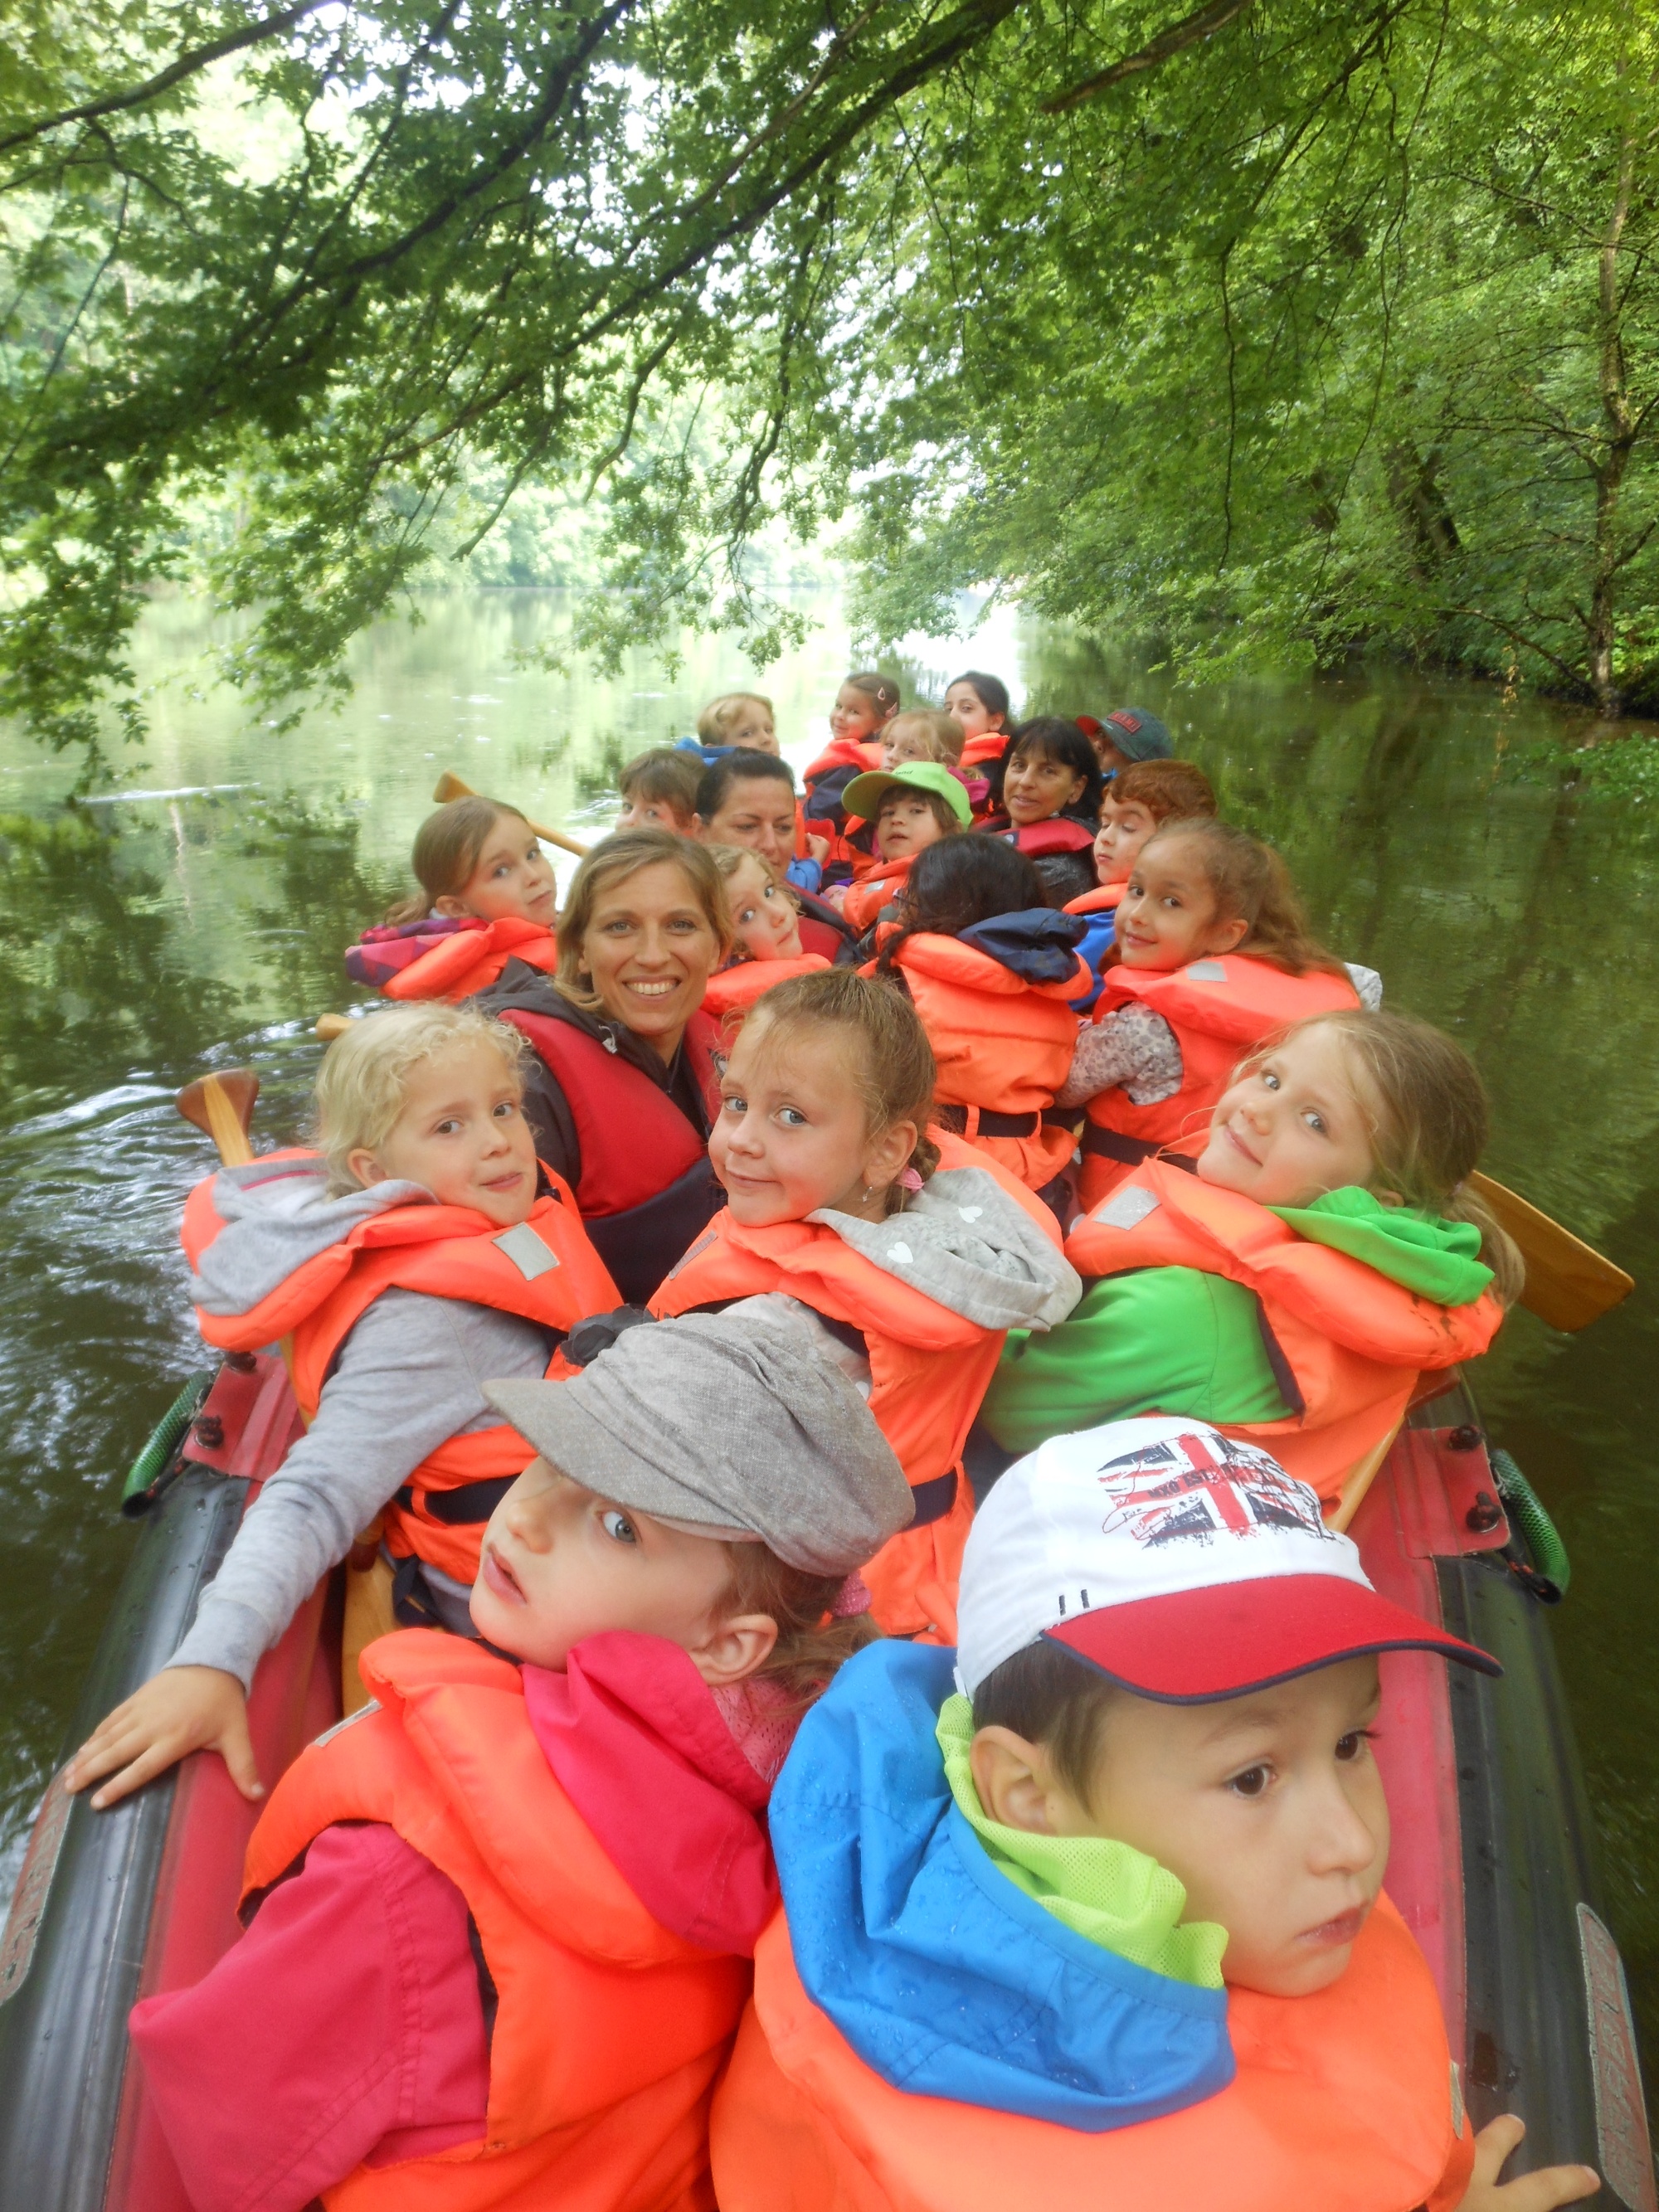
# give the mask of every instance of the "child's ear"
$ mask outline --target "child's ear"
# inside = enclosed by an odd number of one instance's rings
[[[462,898],[454,895],[442,895],[434,902],[434,911],[444,918],[453,919],[469,918],[471,911]]]
[[[690,1649],[689,1655],[705,1682],[712,1688],[730,1686],[754,1674],[769,1658],[777,1641],[777,1622],[769,1615],[757,1613],[727,1617],[719,1621],[702,1643]]]
[[[1218,956],[1232,951],[1249,933],[1249,922],[1243,917],[1235,917],[1224,922],[1218,922],[1212,932],[1209,950],[1212,955]]]
[[[905,1121],[888,1125],[866,1156],[863,1172],[866,1186],[872,1189],[885,1188],[897,1179],[912,1157],[920,1133],[914,1121]]]
[[[1055,1834],[1062,1832],[1056,1820],[1056,1782],[1045,1751],[1004,1726],[992,1725],[976,1730],[969,1752],[970,1768],[981,1807],[988,1817],[1003,1826],[1040,1834]]]
[[[371,1151],[362,1147],[355,1149],[348,1154],[345,1164],[348,1171],[358,1184],[366,1188],[372,1187],[386,1178],[386,1172]]]

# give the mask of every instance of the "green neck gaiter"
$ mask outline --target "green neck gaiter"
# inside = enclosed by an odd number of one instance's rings
[[[1227,1939],[1225,1929],[1213,1923],[1180,1923],[1187,1896],[1178,1879],[1148,1856],[1126,1844],[1106,1838],[1044,1836],[1004,1826],[988,1818],[981,1805],[969,1763],[974,1729],[970,1700],[955,1694],[941,1708],[935,1730],[956,1805],[1000,1871],[1073,1932],[1140,1967],[1185,1984],[1208,1988],[1222,1987],[1220,1963]]]

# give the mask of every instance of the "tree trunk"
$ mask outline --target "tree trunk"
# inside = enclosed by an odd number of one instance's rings
[[[1434,449],[1425,458],[1412,440],[1396,441],[1384,454],[1389,498],[1412,543],[1413,573],[1420,578],[1428,578],[1445,559],[1461,550],[1461,542],[1455,521],[1438,481],[1439,452]]]
[[[1620,704],[1615,664],[1615,593],[1618,574],[1624,562],[1617,541],[1620,495],[1637,432],[1636,418],[1630,404],[1618,292],[1618,261],[1631,200],[1635,161],[1635,140],[1627,134],[1621,140],[1615,200],[1600,249],[1598,306],[1600,394],[1607,432],[1606,453],[1595,471],[1595,500],[1592,584],[1586,627],[1589,679],[1601,714],[1610,718],[1619,714]]]

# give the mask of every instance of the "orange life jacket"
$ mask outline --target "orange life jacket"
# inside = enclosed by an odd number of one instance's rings
[[[964,770],[975,766],[993,763],[1003,757],[1012,741],[1012,732],[993,732],[966,739],[957,765]]]
[[[488,1306],[567,1334],[584,1316],[613,1310],[621,1300],[610,1275],[589,1242],[567,1185],[549,1170],[556,1195],[538,1200],[526,1222],[505,1231],[471,1209],[420,1203],[392,1207],[359,1223],[344,1239],[313,1256],[248,1311],[230,1316],[196,1311],[205,1341],[227,1351],[252,1351],[291,1334],[293,1389],[305,1419],[313,1419],[335,1358],[350,1329],[380,1292],[396,1287]],[[464,1584],[477,1577],[482,1529],[500,1495],[534,1455],[517,1432],[503,1423],[451,1437],[420,1463],[385,1510],[384,1539],[394,1558],[419,1557]],[[181,1239],[193,1269],[224,1224],[214,1205],[214,1176],[196,1185],[186,1202]],[[556,1347],[547,1374],[559,1378],[569,1371]]]
[[[1239,1060],[1277,1030],[1311,1015],[1356,1007],[1361,1003],[1349,977],[1313,970],[1297,977],[1255,957],[1231,954],[1200,959],[1174,971],[1150,971],[1116,966],[1109,971],[1094,1015],[1097,1021],[1133,1000],[1148,1006],[1170,1024],[1181,1053],[1183,1080],[1176,1094],[1152,1104],[1137,1105],[1116,1085],[1087,1103],[1080,1198],[1091,1208],[1143,1160],[1164,1149],[1195,1159],[1206,1147],[1211,1115]]]
[[[1227,2088],[1174,2114],[1098,2133],[896,2089],[863,2062],[800,1984],[781,1913],[757,1947],[755,1992],[714,2102],[710,2144],[721,2212],[1048,2212],[1054,2205],[1124,2208],[1124,2212],[1451,2212],[1467,2188],[1474,2158],[1434,1984],[1420,1950],[1386,1896],[1379,1897],[1339,1981],[1314,1996],[1279,1998],[1230,1990],[1227,2024],[1238,2072]]]
[[[1301,1237],[1278,1215],[1244,1195],[1202,1182],[1188,1171],[1155,1161],[1146,1163],[1099,1207],[1077,1221],[1066,1243],[1066,1256],[1086,1279],[1158,1267],[1182,1266],[1239,1283],[1259,1298],[1264,1336],[1283,1397],[1301,1409],[1285,1420],[1217,1425],[1227,1435],[1259,1443],[1288,1469],[1328,1499],[1358,1462],[1387,1438],[1403,1416],[1419,1372],[1445,1369],[1484,1352],[1503,1321],[1503,1310],[1489,1291],[1473,1304],[1448,1309],[1408,1290],[1355,1257]],[[1156,1202],[1129,1228],[1101,1219],[1103,1211],[1129,1220],[1143,1192]]]
[[[871,868],[847,889],[842,905],[842,915],[857,934],[862,935],[876,921],[882,907],[892,902],[913,865],[913,856],[890,861],[880,861]]]
[[[745,1229],[723,1208],[668,1275],[650,1302],[652,1312],[664,1317],[775,1291],[797,1298],[829,1321],[860,1332],[872,1370],[871,1410],[914,1489],[918,1520],[891,1539],[862,1573],[872,1594],[874,1615],[885,1633],[949,1644],[956,1641],[956,1600],[963,1547],[972,1517],[972,1497],[960,1460],[965,1439],[997,1364],[1006,1335],[969,1321],[874,1264],[823,1224],[800,1221]],[[1054,1217],[1015,1180],[968,1143],[935,1128],[943,1168],[974,1167],[989,1170],[1057,1243]]]
[[[245,1896],[279,1881],[325,1827],[347,1821],[387,1825],[458,1886],[465,1899],[499,2002],[490,2040],[486,2136],[478,2144],[377,2168],[361,2166],[324,2196],[330,2212],[714,2212],[707,2155],[708,2099],[750,1985],[748,1960],[699,1948],[655,1922],[612,1864],[552,1773],[527,1719],[519,1668],[465,1640],[417,1629],[380,1640],[362,1656],[364,1680],[379,1702],[307,1749],[280,1781],[249,1842]]]
[[[904,976],[937,1061],[936,1104],[963,1109],[963,1133],[1035,1191],[1051,1181],[1068,1164],[1076,1145],[1071,1127],[1045,1125],[1042,1118],[1070,1069],[1079,1021],[1070,1002],[1089,994],[1096,981],[1084,961],[1076,958],[1072,977],[1051,983],[1030,983],[990,956],[948,935],[923,931],[905,939],[893,962]]]
[[[735,1010],[747,1010],[765,991],[792,977],[827,969],[832,963],[821,954],[807,952],[793,958],[744,960],[716,973],[709,977],[702,1006],[702,1012],[717,1023]]]
[[[384,996],[397,1001],[443,1000],[457,1004],[498,980],[510,959],[517,959],[539,970],[550,973],[558,964],[556,934],[544,926],[509,916],[490,921],[483,929],[458,932],[437,940],[428,951],[392,976],[384,987]]]
[[[1087,914],[1102,911],[1115,910],[1121,902],[1127,888],[1126,881],[1100,886],[1067,902],[1062,910],[1073,914]]]

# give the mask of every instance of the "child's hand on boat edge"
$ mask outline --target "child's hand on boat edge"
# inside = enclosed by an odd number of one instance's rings
[[[264,1797],[251,1740],[244,1691],[236,1677],[213,1667],[185,1666],[164,1669],[114,1710],[76,1753],[65,1771],[65,1788],[72,1795],[100,1780],[105,1784],[89,1801],[96,1811],[111,1807],[197,1749],[218,1751],[238,1790],[251,1801]]]
[[[1555,2212],[1557,2208],[1582,2201],[1597,2192],[1601,2179],[1592,2168],[1578,2165],[1554,2166],[1500,2185],[1498,2178],[1505,2161],[1526,2136],[1525,2123],[1510,2113],[1494,2119],[1476,2136],[1476,2154],[1470,2185],[1457,2208],[1457,2212]]]

